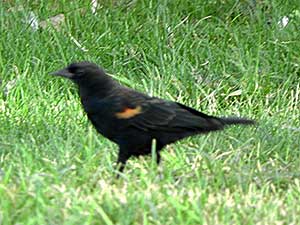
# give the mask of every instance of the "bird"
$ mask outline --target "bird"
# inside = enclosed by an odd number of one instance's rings
[[[255,120],[237,117],[218,117],[205,114],[195,109],[178,102],[172,101],[150,96],[127,87],[123,86],[109,75],[100,67],[94,63],[85,61],[71,63],[66,67],[50,74],[70,79],[78,88],[80,98],[83,108],[94,127],[101,135],[117,144],[119,148],[117,160],[117,168],[118,174],[122,173],[127,162],[130,157],[135,156],[147,155],[152,153],[152,144],[154,139],[156,142],[156,149],[155,153],[157,165],[161,160],[160,152],[165,146],[187,137],[208,132],[222,130],[227,126],[240,124],[243,125],[252,125],[256,123]]]

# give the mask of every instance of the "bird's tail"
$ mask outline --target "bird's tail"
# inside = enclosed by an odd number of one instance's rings
[[[222,117],[224,118],[220,118],[221,122],[225,125],[233,125],[237,124],[252,125],[256,124],[256,121],[249,119],[245,118],[231,117]]]

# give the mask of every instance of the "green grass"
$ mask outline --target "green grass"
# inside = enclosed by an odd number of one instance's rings
[[[300,224],[300,218],[300,81],[299,1],[255,1],[215,1],[138,1],[101,1],[96,16],[91,13],[89,1],[5,1],[0,3],[0,78],[2,82],[0,93],[0,224],[190,224]],[[146,93],[186,104],[209,114],[218,115],[237,115],[254,118],[260,123],[258,127],[232,127],[224,131],[186,139],[167,147],[162,156],[162,165],[157,169],[149,157],[130,160],[121,179],[116,180],[114,166],[117,153],[117,146],[99,135],[93,128],[82,111],[75,87],[69,81],[50,77],[48,73],[78,60],[89,60],[99,64],[123,84]],[[57,31],[51,27],[34,31],[25,21],[32,10],[42,21],[63,12],[66,22]],[[276,23],[284,16],[288,16],[291,20],[284,29]],[[71,35],[89,51],[83,51],[70,39]]]

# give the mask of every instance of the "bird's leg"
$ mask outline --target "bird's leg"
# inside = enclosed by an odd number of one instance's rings
[[[126,163],[130,156],[128,154],[126,150],[124,151],[123,149],[123,152],[121,147],[119,150],[117,162],[117,167],[118,173],[117,178],[119,178],[120,173],[122,173],[125,167]]]
[[[156,161],[158,166],[159,166],[161,161],[161,157],[160,153],[163,147],[163,144],[162,146],[159,142],[156,147]]]
[[[159,165],[161,160],[161,156],[159,151],[157,151],[156,154],[156,159],[157,165]]]
[[[161,158],[160,151],[157,151],[156,153],[156,157],[157,167],[158,165],[157,169],[158,173],[157,178],[159,180],[163,180],[164,176],[163,173],[163,169],[160,163],[161,162]]]
[[[156,142],[158,141],[154,138],[155,139],[152,139],[151,147],[152,161],[154,161],[155,160],[157,164],[157,166],[159,165],[161,157],[160,156],[160,149],[161,149],[159,145],[160,144]]]

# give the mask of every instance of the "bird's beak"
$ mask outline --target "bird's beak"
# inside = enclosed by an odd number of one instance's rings
[[[74,75],[65,68],[57,71],[55,71],[50,73],[50,75],[56,76],[60,76],[68,78],[70,78]]]

